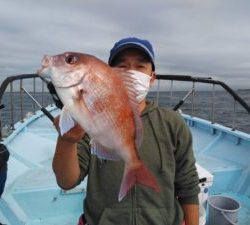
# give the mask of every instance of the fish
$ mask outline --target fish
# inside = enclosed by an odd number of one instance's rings
[[[143,128],[142,121],[140,116],[139,103],[136,99],[136,89],[134,88],[135,80],[130,73],[120,69],[114,69],[98,58],[92,55],[75,52],[66,52],[61,54],[53,56],[45,55],[42,60],[42,66],[36,73],[44,79],[50,79],[55,87],[57,93],[64,106],[63,107],[60,115],[59,126],[61,135],[67,132],[77,123],[85,130],[91,138],[91,153],[101,159],[114,160],[120,160],[124,161],[124,170],[118,197],[119,202],[123,199],[135,184],[141,184],[153,189],[153,190],[160,193],[160,187],[152,172],[146,166],[139,156],[138,151],[143,139]]]

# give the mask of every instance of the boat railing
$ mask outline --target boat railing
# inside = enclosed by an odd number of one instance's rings
[[[24,93],[23,88],[27,89],[39,102],[43,106],[47,106],[53,103],[52,98],[48,92],[46,87],[46,83],[36,74],[22,74],[20,75],[10,76],[5,79],[2,83],[0,87],[0,133],[0,138],[7,136],[15,129],[15,123],[19,121],[23,122],[25,118],[35,114],[38,109],[37,105]]]
[[[219,92],[220,97],[226,94],[230,96],[233,101],[225,106],[233,110],[226,112],[232,114],[230,120],[231,124],[225,124],[233,129],[232,130],[238,129],[237,120],[240,116],[236,115],[239,110],[240,115],[249,116],[250,114],[250,108],[246,101],[235,91],[223,82],[209,78],[178,75],[157,75],[156,89],[149,94],[149,98],[155,98],[158,103],[171,106],[175,111],[179,106],[185,112],[192,116],[197,116],[201,117],[198,112],[202,108],[204,114],[209,115],[209,118],[204,118],[214,123],[218,121],[224,125],[222,120],[221,122],[215,115],[221,110],[216,108],[216,96]],[[23,92],[23,88],[27,89],[40,104],[44,107],[54,103],[45,83],[37,74],[20,74],[22,75],[11,76],[7,77],[2,83],[0,87],[0,138],[2,138],[15,129],[15,123],[19,121],[23,122],[27,115],[34,114],[39,109],[35,103]],[[209,109],[206,109],[197,102],[197,98],[200,101],[198,94],[204,92],[199,90],[198,84],[202,84],[208,85],[212,85],[212,89],[206,88],[206,94],[200,97],[205,98],[205,104],[210,98]],[[187,82],[191,84],[187,92],[183,91],[175,91],[175,86],[179,87],[180,85],[175,82]],[[225,102],[220,99],[217,104],[225,104]],[[217,87],[221,87],[223,91],[218,91]],[[220,116],[228,117],[228,114]],[[237,105],[242,107],[238,109]]]
[[[235,130],[239,128],[244,131],[250,133],[250,107],[246,100],[250,98],[250,92],[246,92],[247,95],[245,100],[234,90],[222,81],[212,79],[211,77],[200,77],[181,75],[163,75],[159,74],[156,76],[157,80],[154,97],[159,104],[162,100],[165,106],[167,97],[168,106],[169,106],[176,110],[181,106],[186,105],[183,110],[192,116],[205,117],[204,119],[211,121],[211,123],[220,123]],[[248,122],[243,121],[242,115],[246,118]],[[188,97],[189,100],[187,105],[185,102]],[[190,84],[182,87],[183,83]],[[183,89],[189,90],[187,94]],[[204,103],[206,105],[206,109],[200,107],[204,107]],[[179,97],[176,97],[177,93],[179,93]],[[161,95],[165,98],[161,100]],[[236,123],[241,123],[240,126]],[[223,122],[227,120],[226,124]],[[243,92],[239,94],[245,94]],[[225,99],[228,102],[224,102]],[[199,99],[199,97],[204,99]],[[238,120],[242,119],[242,121]]]

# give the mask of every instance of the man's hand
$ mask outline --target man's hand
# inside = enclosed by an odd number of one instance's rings
[[[59,116],[54,119],[54,125],[58,132],[59,133],[57,141],[55,154],[53,160],[53,169],[56,176],[57,182],[60,187],[64,189],[70,189],[77,185],[79,181],[80,175],[80,171],[78,158],[77,153],[77,142],[81,140],[85,134],[85,131],[78,124],[76,125],[61,137],[59,130]]]
[[[54,125],[59,134],[59,138],[64,141],[72,143],[76,143],[82,139],[82,138],[85,134],[85,132],[79,124],[77,124],[66,133],[62,136],[60,134],[59,122],[60,116],[57,116],[54,120]]]

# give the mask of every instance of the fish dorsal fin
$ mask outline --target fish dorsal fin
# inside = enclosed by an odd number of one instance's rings
[[[135,142],[137,150],[138,150],[142,143],[143,139],[143,127],[141,118],[141,114],[139,106],[139,102],[136,97],[137,96],[137,92],[136,89],[137,81],[134,77],[133,73],[132,73],[128,71],[124,71],[123,69],[116,68],[114,69],[113,69],[118,75],[121,79],[122,80],[125,87],[126,88],[129,99],[129,102],[134,114],[134,119],[136,127],[135,134],[136,132]]]
[[[64,106],[62,109],[60,116],[59,123],[60,132],[61,136],[67,132],[72,128],[74,127],[76,123],[75,122],[71,115],[70,114],[69,110]]]

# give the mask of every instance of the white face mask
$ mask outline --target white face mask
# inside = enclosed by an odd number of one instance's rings
[[[127,72],[130,72],[132,76],[135,80],[134,85],[135,83],[135,88],[137,92],[137,94],[136,99],[137,99],[139,103],[143,101],[146,97],[146,94],[147,96],[149,90],[151,77],[147,74],[134,70],[130,70]]]

